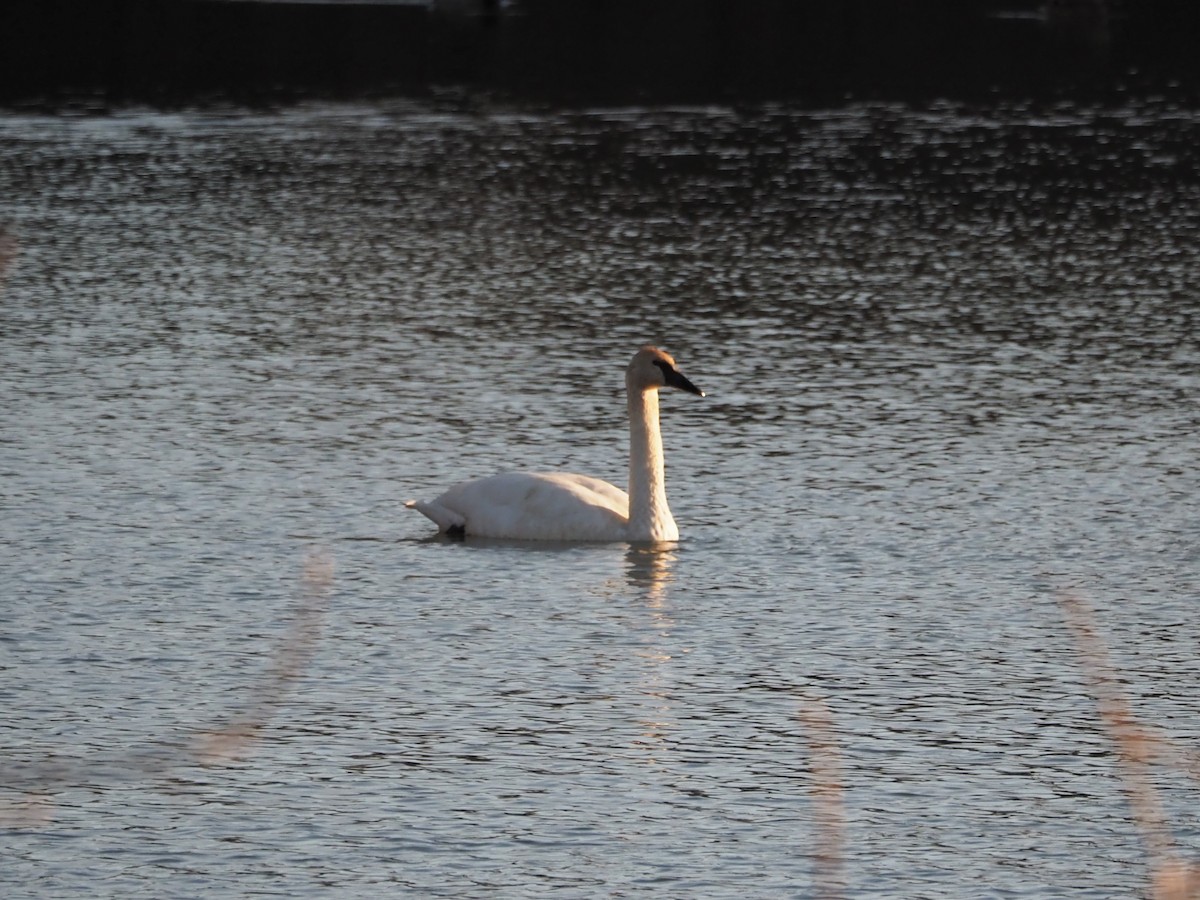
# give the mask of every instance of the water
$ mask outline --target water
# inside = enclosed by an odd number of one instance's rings
[[[1144,891],[1150,864],[1058,599],[1069,588],[1088,598],[1136,712],[1186,749],[1200,738],[1196,293],[1200,243],[1200,112],[1152,97],[1117,106],[961,105],[550,110],[397,102],[70,118],[0,115],[0,219],[18,242],[0,308],[3,765],[5,896],[632,896],[813,896],[834,884],[821,875],[822,819],[812,703],[827,704],[843,778],[842,874],[850,897],[1132,896]],[[624,482],[623,365],[644,341],[662,343],[709,398],[663,397],[669,497],[685,539],[675,548],[544,547],[431,540],[429,522],[399,505],[466,477],[514,467],[564,468]],[[188,742],[253,705],[303,596],[303,556],[323,547],[336,566],[321,639],[247,756],[200,767]],[[1200,856],[1197,783],[1170,766],[1155,766],[1154,780],[1181,851]]]

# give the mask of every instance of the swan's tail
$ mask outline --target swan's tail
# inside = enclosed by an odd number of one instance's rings
[[[410,500],[405,502],[404,506],[418,511],[435,523],[441,532],[447,532],[453,530],[464,530],[466,522],[465,517],[452,510],[433,502]]]

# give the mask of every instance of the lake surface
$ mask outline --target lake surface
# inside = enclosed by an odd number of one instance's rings
[[[1158,97],[1107,105],[524,109],[453,98],[445,102],[306,105],[279,111],[124,112],[100,118],[0,114],[0,218],[12,252],[0,303],[0,699],[1,888],[6,897],[374,896],[833,896],[905,898],[1142,896],[1152,866],[1059,599],[1066,590],[1088,599],[1135,713],[1186,749],[1200,743],[1199,464],[1200,112]],[[663,395],[669,497],[683,537],[674,547],[544,546],[437,539],[403,500],[432,497],[458,479],[514,468],[574,470],[625,483],[624,364],[643,342],[662,344],[707,396]],[[334,563],[319,640],[284,679],[277,655],[305,602],[304,557],[316,547]],[[201,766],[188,742],[250,709],[274,684],[288,688],[245,755]],[[1200,857],[1200,787],[1176,766],[1154,765],[1151,775],[1180,852]]]

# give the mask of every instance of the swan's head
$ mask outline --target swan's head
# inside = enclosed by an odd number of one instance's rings
[[[629,390],[656,390],[663,387],[674,387],[702,397],[704,392],[691,383],[676,367],[675,361],[668,353],[648,345],[641,348],[634,356],[627,370],[626,381]]]

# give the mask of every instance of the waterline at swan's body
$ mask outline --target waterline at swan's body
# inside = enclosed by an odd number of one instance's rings
[[[627,368],[626,383],[630,422],[629,493],[599,479],[573,473],[508,473],[459,483],[433,501],[410,501],[407,505],[418,510],[437,524],[440,531],[496,538],[559,541],[676,541],[680,535],[666,500],[663,452],[659,424],[658,390],[668,385],[702,396],[702,392],[676,370],[673,358],[654,347],[642,347]]]

